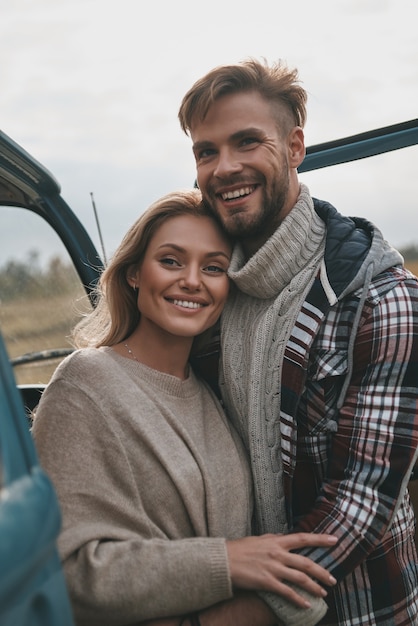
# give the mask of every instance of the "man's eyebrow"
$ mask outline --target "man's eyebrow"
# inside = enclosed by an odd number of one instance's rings
[[[259,136],[265,132],[260,129],[261,128],[255,127],[247,127],[247,128],[239,130],[231,135],[230,139],[234,140],[238,140],[249,136],[255,136],[253,135]]]
[[[230,141],[237,141],[246,137],[251,136],[255,136],[259,137],[263,132],[260,128],[256,127],[246,127],[248,128],[241,129],[230,135],[228,139]],[[198,141],[193,144],[192,148],[194,152],[197,152],[204,149],[210,148],[215,146],[215,143],[207,140],[201,140],[203,141]]]

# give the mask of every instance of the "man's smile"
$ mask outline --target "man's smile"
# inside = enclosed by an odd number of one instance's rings
[[[224,201],[233,200],[250,195],[257,187],[253,185],[251,186],[247,186],[237,189],[219,194]]]

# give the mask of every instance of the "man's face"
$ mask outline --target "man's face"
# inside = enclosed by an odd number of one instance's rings
[[[191,134],[197,169],[197,180],[204,199],[218,216],[228,233],[241,240],[251,239],[253,243],[261,244],[274,232],[278,225],[293,206],[295,199],[289,197],[290,169],[295,164],[288,162],[292,144],[288,136],[281,136],[270,104],[257,91],[225,95],[212,104],[204,120],[192,123]]]

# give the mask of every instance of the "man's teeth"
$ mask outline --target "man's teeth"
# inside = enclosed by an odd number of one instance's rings
[[[254,187],[250,186],[252,187],[246,187],[232,191],[227,192],[221,194],[222,199],[225,200],[235,199],[240,197],[243,196],[248,195],[253,191]]]
[[[186,308],[197,309],[203,306],[202,304],[195,302],[186,301],[182,300],[172,300],[175,305],[181,306]]]

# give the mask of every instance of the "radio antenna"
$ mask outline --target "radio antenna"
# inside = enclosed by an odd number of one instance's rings
[[[105,249],[102,234],[99,220],[94,199],[93,192],[90,192],[91,199],[94,213],[97,227],[101,246],[103,257],[105,267],[107,265],[107,261]]]

